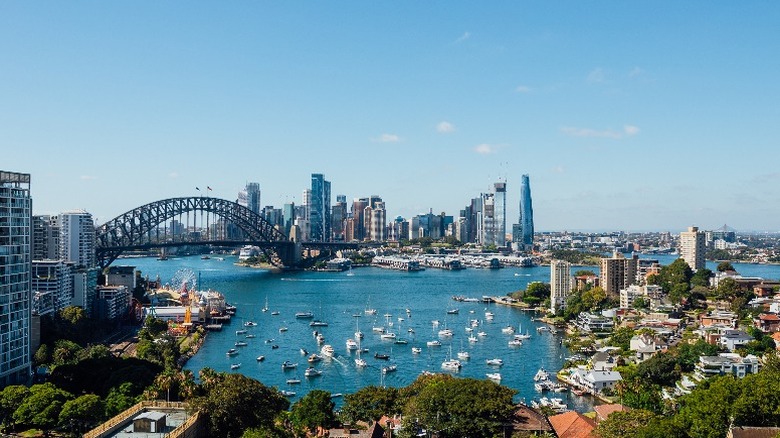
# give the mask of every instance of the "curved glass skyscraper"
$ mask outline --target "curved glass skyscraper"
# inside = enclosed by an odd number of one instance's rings
[[[533,245],[534,227],[532,201],[530,188],[529,175],[526,174],[522,175],[521,182],[519,210],[520,211],[519,216],[518,226],[516,230],[517,234],[513,236],[515,241],[523,244],[524,245]]]

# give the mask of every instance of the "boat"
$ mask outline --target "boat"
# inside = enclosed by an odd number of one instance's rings
[[[257,326],[257,323],[253,321],[246,321],[244,324],[245,327],[253,327]]]
[[[237,347],[241,347],[249,345],[248,344],[248,343],[244,341],[238,341],[233,344]]]
[[[313,313],[311,311],[307,311],[305,312],[299,312],[295,313],[295,317],[299,319],[310,319],[314,317]]]
[[[389,360],[390,356],[387,354],[382,354],[377,352],[374,356],[375,359],[385,360]]]
[[[442,345],[440,341],[436,340],[432,340],[434,341],[428,341],[427,344],[428,347],[438,347]]]
[[[499,358],[492,358],[494,359],[490,359],[486,360],[486,364],[490,366],[502,366],[503,364],[503,360]]]
[[[383,333],[385,332],[385,328],[383,327],[376,326],[372,328],[372,331],[378,333]]]
[[[381,339],[388,340],[393,340],[396,338],[396,334],[391,332],[387,332],[389,333],[384,333],[380,335]]]
[[[549,380],[549,372],[547,372],[544,368],[540,368],[532,379],[536,382],[547,380]]]
[[[308,351],[305,349],[302,348],[299,350],[302,356],[303,354],[304,356],[308,354]]]
[[[519,333],[521,334],[515,334],[514,337],[515,339],[522,340],[526,340],[531,338],[531,335],[526,332],[525,334]]]
[[[435,327],[439,326],[440,322],[439,320],[432,320],[431,322],[434,327]]]
[[[327,327],[328,325],[328,323],[323,321],[318,320],[314,320],[308,324],[312,327]]]
[[[451,315],[457,314],[459,313],[459,309],[455,308],[451,309],[448,309],[446,313],[449,314],[453,314]]]
[[[332,393],[330,396],[330,398],[338,398],[343,396],[343,394],[341,393]]]
[[[470,320],[470,326],[473,327],[478,327],[480,323],[479,320],[475,319],[471,319],[473,320]]]
[[[236,335],[246,334],[248,331],[245,329],[239,329],[241,330],[236,330]]]
[[[487,373],[486,375],[488,379],[494,381],[498,381],[500,382],[502,378],[500,373],[496,372],[497,373]]]
[[[462,366],[460,361],[456,359],[450,359],[445,361],[444,361],[441,366],[444,369],[450,371],[456,371],[460,370],[461,366]]]
[[[290,361],[284,361],[282,365],[281,366],[283,370],[292,369],[293,369],[297,368],[298,364],[297,363],[293,363]]]
[[[453,335],[453,333],[451,329],[443,329],[438,332],[438,335],[441,337],[452,337]]]
[[[420,354],[422,351],[423,350],[419,347],[412,347],[411,351],[412,351],[413,354]]]
[[[546,326],[541,326],[536,328],[537,332],[542,332],[549,331],[549,328]]]
[[[397,365],[393,364],[381,368],[383,369],[382,370],[382,374],[386,374],[397,371]]]
[[[304,375],[306,377],[316,377],[322,375],[322,371],[316,369],[312,367],[310,367],[305,370]]]
[[[280,312],[278,311],[272,311],[271,314],[272,316],[276,316],[280,315]]]
[[[238,354],[239,353],[237,349],[233,348],[231,348],[226,352],[227,356],[233,356]]]
[[[346,342],[346,346],[347,350],[351,351],[356,350],[359,348],[357,342],[353,339],[348,339]]]
[[[486,337],[487,335],[487,333],[483,331],[479,331],[481,332],[478,332],[478,336],[481,337]]]
[[[468,340],[470,343],[474,343],[478,342],[478,338],[472,335],[473,336],[469,336]]]
[[[415,332],[413,328],[409,328],[407,331],[408,333],[412,334],[416,333]]]
[[[265,301],[265,305],[262,309],[262,312],[267,312],[269,309],[268,303],[268,299],[266,295]]]
[[[334,349],[331,345],[327,344],[322,347],[321,352],[324,357],[334,357],[335,355],[335,351]]]
[[[493,320],[494,318],[494,314],[491,312],[485,312],[485,318],[488,320]]]
[[[316,337],[316,342],[317,340],[318,345],[322,345],[325,341],[324,335],[320,334],[319,333]]]
[[[202,257],[201,255],[201,260],[208,260],[211,258],[207,255],[203,255]]]
[[[248,339],[256,338],[256,335],[254,334],[248,334],[244,337]]]
[[[459,351],[457,354],[458,359],[465,360],[471,359],[470,358],[470,353],[467,351]]]
[[[512,326],[508,326],[501,329],[502,333],[507,334],[512,334],[514,333],[514,329]]]
[[[404,339],[400,338],[397,338],[394,342],[395,344],[404,345],[408,344],[408,341]]]
[[[293,378],[291,379],[287,379],[286,382],[289,385],[300,384],[301,382],[301,380],[297,378]]]
[[[365,314],[370,315],[375,315],[377,314],[377,310],[373,308],[370,307],[370,296],[369,296],[366,307],[364,311]]]
[[[321,355],[314,353],[307,358],[307,361],[310,363],[315,363],[320,361],[324,358]]]
[[[412,312],[410,308],[406,308],[405,311],[407,315],[407,317],[410,317]]]
[[[292,397],[296,396],[296,392],[293,391],[281,390],[280,393],[282,396],[287,397]]]
[[[469,326],[467,326],[466,328],[465,326],[465,330],[468,334],[469,333],[473,332],[473,328]]]
[[[258,362],[263,362],[265,359],[266,358],[262,355],[261,355],[256,358],[257,363]]]
[[[234,363],[236,364],[231,364],[230,369],[231,367],[231,371],[232,370],[240,368],[241,364],[239,363]]]
[[[288,328],[285,326],[279,328],[279,332],[284,332],[288,331]]]
[[[273,349],[278,349],[279,347],[279,346],[275,344],[270,347]]]
[[[267,344],[273,343],[275,339],[271,338],[272,339],[268,339],[264,342]]]
[[[513,339],[508,342],[508,345],[511,347],[516,347],[521,346],[523,345],[522,341],[517,339]]]

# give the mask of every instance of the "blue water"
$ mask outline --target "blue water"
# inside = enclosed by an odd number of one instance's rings
[[[295,400],[312,389],[321,389],[336,393],[351,393],[364,386],[382,384],[399,387],[409,385],[423,371],[441,372],[441,363],[462,349],[469,351],[471,358],[456,375],[483,379],[487,373],[499,371],[503,377],[502,384],[518,391],[515,399],[529,401],[540,396],[534,390],[532,377],[541,366],[556,372],[570,353],[561,344],[560,336],[535,331],[541,324],[531,321],[532,314],[504,306],[453,302],[452,295],[472,297],[504,295],[524,288],[532,281],[549,281],[549,267],[451,271],[431,269],[422,272],[410,273],[371,268],[361,268],[339,273],[320,273],[306,272],[275,274],[263,270],[234,266],[235,257],[226,257],[224,261],[186,257],[160,261],[150,258],[121,260],[121,264],[134,265],[152,279],[158,276],[167,283],[180,268],[189,268],[200,275],[200,287],[221,291],[239,309],[235,319],[220,332],[210,333],[200,351],[185,366],[197,373],[203,366],[226,372],[239,372],[271,386],[296,392]],[[318,352],[319,348],[312,334],[315,329],[320,331],[338,354],[333,360],[326,359],[315,366],[323,372],[322,376],[308,379],[302,375],[308,364],[299,349]],[[345,341],[354,336],[357,326],[365,335],[361,346],[370,349],[364,357],[370,365],[364,369],[355,368],[354,354],[347,351]],[[780,266],[743,264],[733,264],[744,275],[780,279]],[[375,326],[388,326],[387,321],[393,321],[393,331],[410,342],[405,346],[382,340],[371,328]],[[511,336],[500,332],[507,324],[533,335],[519,347],[508,347]],[[563,397],[573,409],[587,411],[593,400],[566,393],[554,395]],[[486,331],[488,336],[471,345],[465,328],[471,318],[484,323],[473,331]],[[309,327],[309,320],[297,320],[294,313],[312,310],[316,318],[329,322],[329,327]],[[256,321],[258,326],[247,329],[257,337],[250,340],[236,333],[246,320]],[[239,348],[239,355],[229,359],[225,354],[238,339],[248,342],[249,346]],[[381,368],[389,363],[397,364],[399,370],[382,378]],[[486,365],[485,359],[502,358],[505,365],[498,369]],[[298,363],[298,370],[282,371],[281,364],[287,360]],[[445,327],[453,330],[454,336],[449,339],[437,336],[438,330]],[[671,263],[677,256],[642,256],[659,259],[663,265]],[[375,352],[390,354],[390,362],[373,358]],[[435,339],[442,341],[442,347],[427,347],[426,342]],[[286,385],[286,379],[301,378],[301,385]],[[377,316],[364,315],[367,305],[377,310]],[[493,322],[485,320],[485,310],[495,313]],[[445,310],[458,307],[459,315],[448,315]],[[419,356],[411,353],[413,345],[423,349]],[[230,371],[231,363],[241,363],[241,368]],[[270,312],[261,312],[267,298]],[[264,363],[255,361],[258,355],[266,356]],[[439,327],[433,327],[432,320],[440,321]],[[272,316],[270,311],[280,311],[280,316]],[[287,332],[278,332],[282,326],[289,328]],[[715,270],[716,264],[708,263],[708,268]],[[409,328],[414,328],[414,336],[407,333]],[[411,318],[404,311],[411,308]]]

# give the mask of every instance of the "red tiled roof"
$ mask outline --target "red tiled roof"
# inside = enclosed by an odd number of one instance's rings
[[[759,314],[759,319],[766,321],[780,321],[780,317],[778,315],[774,314]]]
[[[594,421],[574,411],[570,411],[563,414],[555,415],[548,418],[556,433],[559,438],[584,438],[591,437],[596,425]]]
[[[624,406],[620,404],[606,404],[602,405],[598,405],[593,408],[597,415],[597,421],[602,421],[608,418],[612,413],[617,412],[627,412],[631,410],[631,408]]]

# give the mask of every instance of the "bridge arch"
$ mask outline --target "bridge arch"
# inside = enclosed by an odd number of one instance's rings
[[[179,197],[152,202],[122,214],[98,227],[96,238],[96,256],[102,269],[109,265],[126,250],[168,246],[179,246],[183,244],[211,244],[234,245],[250,244],[260,246],[264,251],[273,249],[282,265],[291,266],[298,261],[299,256],[296,252],[294,243],[289,240],[288,236],[277,229],[260,215],[237,203],[213,197]],[[151,236],[157,231],[159,225],[191,212],[206,212],[233,224],[243,231],[245,239],[238,241],[224,239],[174,243],[152,242]]]

